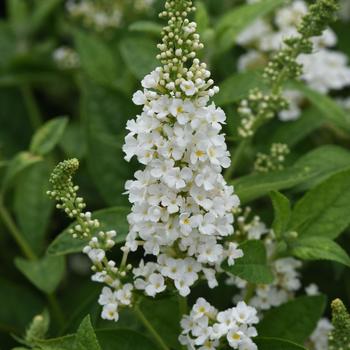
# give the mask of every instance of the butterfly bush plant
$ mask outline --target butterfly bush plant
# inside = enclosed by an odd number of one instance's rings
[[[83,128],[76,122],[67,127],[67,118],[57,118],[44,124],[31,82],[21,83],[20,89],[33,123],[38,125],[28,151],[20,153],[4,165],[0,198],[0,218],[25,257],[15,259],[15,267],[47,298],[47,303],[4,280],[3,293],[9,296],[11,313],[21,320],[22,330],[10,329],[13,350],[100,349],[224,350],[350,350],[350,317],[346,308],[350,260],[346,241],[349,218],[350,189],[349,116],[339,102],[326,95],[332,89],[339,90],[350,83],[345,54],[327,50],[336,43],[336,34],[330,28],[337,18],[338,6],[335,0],[318,0],[308,5],[298,0],[288,5],[278,0],[250,1],[233,8],[229,1],[223,1],[215,11],[221,12],[214,23],[208,11],[213,4],[189,0],[137,1],[134,13],[127,2],[85,1],[69,1],[62,9],[67,27],[74,29],[74,44],[59,46],[51,52],[52,66],[81,92]],[[51,228],[67,218],[72,222],[43,249],[44,241],[34,242],[39,233],[44,236],[54,201],[58,210]],[[239,72],[228,77],[228,62],[234,41],[248,50],[236,56]],[[51,13],[60,2],[53,1],[35,11],[26,24]],[[31,13],[23,1],[8,6],[16,20]],[[148,11],[149,18],[159,5],[162,26],[148,18],[135,22],[133,15]],[[153,39],[128,36],[122,30],[127,26],[132,33],[146,32],[158,39],[155,53]],[[87,201],[98,209],[101,196],[110,206],[106,209],[89,211]],[[49,173],[62,154],[68,156]],[[129,116],[115,122],[114,113]],[[91,181],[97,185],[98,193],[91,191]],[[21,318],[21,307],[24,301],[26,316]],[[13,210],[8,198],[14,191]],[[343,278],[344,288],[335,287]],[[60,142],[61,153],[53,149]],[[219,88],[212,76],[219,77]],[[29,199],[23,193],[32,190]]]

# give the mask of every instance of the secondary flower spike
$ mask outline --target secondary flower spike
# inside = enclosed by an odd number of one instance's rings
[[[136,278],[135,284],[136,288],[145,290],[146,294],[153,296],[165,290],[165,278],[171,278],[182,296],[190,294],[190,288],[202,275],[207,279],[210,287],[217,286],[215,274],[222,261],[227,258],[232,265],[235,258],[242,256],[242,251],[227,238],[233,234],[233,216],[232,211],[239,203],[232,186],[228,186],[221,174],[222,169],[230,166],[230,156],[221,130],[226,118],[224,111],[208,101],[218,90],[210,76],[207,66],[196,57],[196,52],[203,47],[199,36],[196,32],[196,24],[188,19],[189,14],[195,10],[191,1],[166,1],[165,10],[159,15],[169,20],[162,32],[162,41],[158,46],[161,65],[142,80],[143,89],[136,92],[133,97],[133,103],[142,106],[142,113],[127,123],[128,134],[123,148],[126,161],[135,156],[144,168],[135,173],[135,179],[126,182],[126,189],[133,209],[128,218],[130,229],[124,249],[134,251],[142,244],[145,254],[157,256],[156,262],[142,264],[134,271]]]

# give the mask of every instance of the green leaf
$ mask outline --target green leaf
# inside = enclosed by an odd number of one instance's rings
[[[197,24],[197,28],[198,32],[202,35],[208,28],[209,26],[210,18],[207,10],[206,7],[202,1],[196,1],[196,5],[195,3],[196,8],[195,17],[195,21]]]
[[[119,329],[117,330],[97,330],[96,334],[103,350],[154,350],[158,348],[149,338],[137,332],[125,329]]]
[[[123,242],[128,232],[129,228],[126,216],[130,213],[130,209],[126,207],[114,207],[110,208],[97,211],[92,214],[92,217],[98,219],[101,224],[97,231],[117,230],[116,243]],[[48,254],[53,255],[64,255],[72,253],[81,252],[84,246],[87,244],[88,240],[83,239],[79,239],[73,238],[69,232],[69,228],[76,224],[74,223],[66,229],[56,237],[54,241],[49,245],[48,250]]]
[[[36,253],[40,253],[42,249],[46,232],[54,205],[53,201],[47,196],[46,191],[49,189],[49,185],[48,181],[50,173],[50,168],[46,162],[39,162],[24,170],[20,176],[20,180],[16,183],[14,195],[14,210],[18,224],[23,235],[28,243]]]
[[[332,145],[324,145],[313,150],[308,153],[304,156],[299,159],[294,165],[301,168],[310,168],[317,173],[310,179],[304,182],[297,187],[298,190],[304,190],[313,187],[322,182],[331,176],[344,170],[350,169],[350,154],[349,150],[343,148],[338,146]]]
[[[125,329],[120,329],[112,330],[107,329],[105,330],[97,330],[96,335],[101,348],[104,350],[154,350],[158,348],[149,338],[137,332]],[[40,349],[45,350],[76,350],[76,335],[69,335],[63,337],[46,340],[37,341],[37,344],[40,345]]]
[[[158,38],[160,36],[162,29],[162,25],[159,24],[155,22],[143,20],[142,20],[135,22],[130,25],[129,28],[130,31],[145,33],[155,34]]]
[[[75,350],[75,335],[67,335],[61,337],[49,339],[41,340],[36,340],[36,346],[39,346],[40,350]]]
[[[26,0],[7,0],[6,4],[7,6],[7,10],[9,14],[10,21],[12,26],[15,27],[21,26],[26,20],[28,16],[29,12],[29,8],[28,3]]]
[[[135,76],[136,78],[141,79],[147,74],[154,70],[158,66],[158,62],[156,56],[158,53],[155,42],[150,39],[146,37],[131,37],[123,39],[120,43],[120,51],[125,63],[130,70]]]
[[[239,196],[240,200],[243,204],[265,195],[271,191],[276,191],[291,188],[311,178],[317,172],[313,172],[310,168],[306,167],[302,169],[298,167],[291,167],[283,170],[264,174],[253,174],[242,177],[235,180],[232,183],[235,189],[235,193]]]
[[[101,350],[101,348],[98,341],[94,330],[91,324],[90,316],[88,314],[83,320],[78,329],[76,336],[76,342],[75,349],[73,350]]]
[[[86,148],[87,148],[82,126],[79,122],[74,122],[68,124],[62,137],[60,142],[60,146],[64,151],[68,158],[74,158],[81,159],[85,157],[86,153]]]
[[[32,15],[30,21],[30,28],[32,33],[34,33],[40,29],[44,25],[48,18],[53,12],[63,1],[64,0],[47,0],[43,1],[37,1],[36,4],[37,4],[35,10]]]
[[[289,199],[280,193],[276,191],[270,193],[270,197],[273,205],[274,211],[274,219],[272,227],[277,237],[280,237],[285,231],[290,219],[291,213],[291,207]]]
[[[322,180],[327,178],[337,172],[349,168],[350,163],[349,152],[339,147],[330,145],[325,145],[311,151],[301,158],[292,166],[283,170],[264,174],[251,174],[237,179],[232,182],[235,188],[236,193],[240,198],[241,202],[245,203],[265,195],[271,191],[291,188],[297,185],[304,183],[310,186]]]
[[[267,264],[267,256],[265,247],[262,241],[255,240],[250,240],[241,244],[240,247],[243,251],[244,255],[242,258],[238,258],[233,266],[229,266],[226,262],[222,266],[224,270],[249,282],[256,284],[269,284],[273,282],[274,276],[270,268]]]
[[[302,92],[305,97],[318,109],[325,119],[337,126],[341,129],[346,129],[344,130],[350,131],[350,115],[344,110],[331,98],[310,88],[303,83],[299,82],[293,82],[289,84],[294,88]]]
[[[335,242],[330,239],[323,237],[317,236],[312,237],[307,237],[299,239],[291,244],[291,253],[298,258],[304,260],[326,260],[335,261],[350,267],[350,258],[348,254]]]
[[[68,122],[68,118],[64,117],[60,117],[51,120],[44,124],[34,135],[31,142],[30,147],[30,151],[35,154],[40,155],[45,155],[51,151],[56,145],[60,140],[63,134]]]
[[[88,76],[91,79],[97,83],[112,88],[116,88],[125,91],[124,76],[120,70],[122,66],[121,62],[117,58],[118,56],[114,55],[109,47],[99,38],[91,34],[87,34],[81,31],[75,31],[75,41],[81,64],[83,70]]]
[[[39,289],[45,293],[50,294],[55,291],[62,279],[65,272],[65,264],[64,257],[46,256],[41,259],[36,261],[29,261],[25,259],[21,258],[15,258],[15,264],[18,269]]]
[[[0,277],[0,297],[3,301],[0,314],[0,324],[12,332],[15,332],[19,334],[23,332],[32,319],[34,315],[41,313],[44,307],[43,301],[31,289],[27,289],[26,286],[17,284]]]
[[[124,154],[122,147],[124,140],[125,125],[127,120],[136,114],[134,107],[130,104],[130,100],[114,92],[104,88],[85,83],[83,92],[82,109],[82,113],[84,120],[85,134],[87,142],[87,166],[92,179],[103,198],[109,205],[119,205],[127,203],[127,197],[123,195],[124,191],[125,181],[133,177],[134,169],[124,159]]]
[[[15,156],[9,163],[3,180],[2,187],[1,191],[3,192],[7,191],[10,186],[19,174],[34,164],[42,160],[42,158],[38,156],[32,154],[28,152],[21,152]]]
[[[294,209],[291,220],[291,229],[297,231],[300,237],[308,237],[312,236],[323,237],[334,239],[350,225],[350,170],[334,175],[310,191],[302,198],[298,201]]]
[[[23,98],[17,88],[12,88],[6,87],[0,89],[0,141],[1,156],[8,158],[12,158],[17,153],[27,148],[32,133],[32,129],[29,120],[27,110],[23,102]],[[9,45],[16,44],[16,39],[10,35],[12,34],[5,29],[4,29],[0,21],[0,69],[6,60],[10,59],[11,53]],[[7,44],[5,41],[11,41]],[[0,80],[2,75],[1,73]]]
[[[155,329],[162,337],[164,341],[170,348],[175,349],[180,349],[181,347],[178,341],[178,336],[181,332],[180,327],[180,323],[182,315],[180,315],[179,302],[179,297],[169,297],[171,298],[153,299],[147,298],[143,298],[141,303],[140,308],[142,312],[152,325]]]
[[[253,340],[256,344],[257,345],[259,350],[308,350],[302,346],[286,340],[275,338],[271,338],[257,337],[259,338],[254,338]]]
[[[238,102],[240,100],[246,97],[249,91],[253,88],[259,88],[263,89],[265,85],[261,76],[261,70],[250,70],[245,72],[240,72],[233,75],[224,80],[219,86],[220,90],[218,94],[214,98],[215,103],[222,106]]]
[[[275,337],[294,342],[303,344],[315,328],[319,319],[322,315],[326,304],[326,298],[321,295],[319,296],[305,296],[297,298],[278,307],[270,310],[265,313],[264,317],[257,326],[259,336],[264,337]]]
[[[266,125],[268,126],[270,135],[269,140],[263,139],[264,144],[281,143],[285,143],[291,148],[296,145],[312,132],[322,126],[325,122],[325,118],[322,117],[316,107],[312,106],[304,110],[298,119],[292,122],[287,122],[279,123],[276,131],[271,134],[270,125]]]
[[[247,27],[251,24],[257,19],[266,15],[275,9],[275,8],[284,3],[284,0],[265,0],[262,2],[258,2],[256,3],[243,5],[232,10],[226,13],[218,22],[216,26],[217,45],[219,50],[226,50],[233,46],[239,33],[243,31]]]

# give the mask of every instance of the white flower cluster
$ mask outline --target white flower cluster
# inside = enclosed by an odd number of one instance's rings
[[[66,4],[67,11],[72,18],[80,19],[85,26],[94,28],[97,31],[101,32],[110,29],[119,28],[122,24],[124,19],[131,15],[127,11],[138,12],[142,12],[150,10],[155,0],[134,0],[131,5],[129,0],[120,0],[116,1],[112,0],[68,0]]]
[[[258,66],[265,62],[270,54],[279,50],[283,44],[283,40],[289,37],[297,35],[296,27],[307,12],[307,4],[302,0],[295,0],[290,5],[277,10],[272,24],[269,20],[260,19],[256,21],[238,36],[237,42],[241,45],[248,49],[248,52],[240,57],[238,64],[239,70],[244,70]],[[340,52],[330,49],[336,44],[337,40],[336,34],[329,28],[320,36],[312,39],[314,46],[314,53],[310,54],[302,54],[297,58],[298,63],[303,64],[303,72],[302,79],[312,88],[322,93],[326,93],[332,90],[339,90],[346,86],[350,85],[350,69],[346,55]],[[301,94],[296,91],[285,91],[285,97],[290,104],[289,109],[282,112],[279,114],[281,120],[290,120],[298,118],[300,114],[300,104],[303,99]]]
[[[221,312],[219,312],[204,299],[200,297],[193,306],[190,315],[185,315],[181,322],[182,333],[179,338],[180,343],[186,346],[190,350],[198,349],[199,350],[214,350],[223,345],[234,349],[245,350],[256,350],[257,347],[252,338],[257,336],[257,331],[253,325],[258,323],[257,311],[252,307],[248,306],[243,302],[239,302],[236,307],[231,308]]]
[[[114,28],[118,28],[121,24],[123,17],[123,13],[122,8],[118,2],[108,2],[107,5],[103,3],[103,1],[98,2],[89,0],[67,0],[66,7],[69,15],[73,18],[81,19],[85,26],[92,27],[96,30],[101,32],[107,29]]]
[[[329,349],[328,342],[329,336],[331,331],[333,330],[333,326],[329,320],[325,318],[323,318],[319,320],[319,321],[316,328],[310,337],[310,345],[312,350],[327,350]]]
[[[247,239],[262,240],[265,245],[272,272],[274,273],[275,278],[272,284],[266,285],[257,285],[254,294],[249,301],[249,305],[253,306],[258,310],[266,310],[281,305],[294,297],[295,292],[301,288],[300,275],[298,271],[302,264],[299,260],[291,257],[281,258],[271,261],[271,258],[276,250],[276,242],[273,231],[268,229],[258,216],[249,221],[250,208],[247,209],[237,217],[237,226],[238,224],[237,234]],[[228,285],[234,285],[241,290],[240,294],[234,296],[233,301],[236,302],[244,298],[247,286],[247,282],[237,277],[232,277],[227,280]]]
[[[157,256],[156,262],[141,263],[134,271],[136,288],[145,290],[146,294],[153,296],[165,290],[165,277],[172,280],[182,296],[188,295],[191,287],[201,275],[207,279],[210,287],[216,287],[215,272],[226,257],[233,264],[235,258],[241,256],[242,251],[238,250],[236,244],[223,241],[233,234],[233,216],[232,211],[239,203],[238,197],[234,194],[233,187],[227,185],[221,173],[222,169],[230,166],[230,160],[224,136],[220,133],[225,120],[225,113],[213,103],[209,105],[209,98],[219,90],[213,84],[205,64],[200,62],[196,57],[196,51],[202,47],[196,29],[196,23],[188,21],[187,16],[193,9],[191,1],[167,1],[165,6],[166,10],[160,15],[169,17],[168,25],[163,29],[163,43],[158,45],[161,52],[158,56],[164,66],[156,69],[144,78],[142,82],[143,89],[136,92],[133,98],[134,104],[143,106],[142,113],[127,123],[128,134],[123,148],[128,162],[134,155],[145,168],[135,173],[135,180],[131,180],[126,183],[126,191],[133,206],[128,218],[130,230],[126,240],[125,250],[134,251],[142,244],[145,253]]]

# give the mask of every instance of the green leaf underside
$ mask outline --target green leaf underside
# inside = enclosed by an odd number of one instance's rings
[[[16,267],[40,290],[48,294],[54,292],[57,287],[62,279],[65,271],[65,262],[63,256],[46,256],[40,260],[34,261],[29,261],[25,259],[21,258],[16,258],[15,263]]]
[[[350,170],[334,175],[307,193],[295,206],[291,220],[291,229],[296,230],[301,237],[308,237],[312,236],[323,237],[334,239],[350,225]]]
[[[232,182],[235,188],[235,192],[239,197],[242,203],[246,203],[260,197],[265,195],[271,191],[291,188],[302,183],[309,183],[314,185],[327,178],[337,172],[350,168],[350,163],[349,152],[339,147],[330,145],[325,145],[311,151],[301,158],[292,166],[283,170],[264,174],[253,174],[241,177]],[[335,161],[324,161],[325,154],[331,155]]]
[[[258,324],[257,328],[259,336],[264,337],[276,337],[298,343],[303,344],[315,328],[318,321],[323,313],[326,303],[326,298],[322,295],[317,296],[305,296],[297,298],[280,306],[266,312],[262,321]]]
[[[294,243],[292,245],[291,253],[295,256],[303,260],[328,260],[335,261],[350,267],[350,258],[346,252],[335,242],[330,239],[324,237],[315,236],[311,237],[305,237],[298,240]]]
[[[129,226],[126,218],[130,211],[130,209],[126,207],[113,207],[106,209],[100,210],[93,213],[91,217],[98,219],[101,225],[96,231],[100,231],[117,230],[116,242],[118,243],[123,242],[128,232]],[[48,254],[53,255],[64,255],[74,253],[81,252],[83,248],[88,242],[88,240],[84,239],[73,238],[69,231],[69,227],[62,232],[62,233],[58,235],[48,248]],[[73,223],[70,227],[74,225]]]
[[[256,240],[250,240],[252,241],[247,241],[241,244],[240,247],[244,252],[244,256],[235,260],[235,264],[233,266],[229,266],[226,262],[223,265],[224,270],[249,282],[259,284],[268,284],[273,282],[274,278],[273,274],[270,268],[267,264],[267,259],[266,250],[263,242]]]

